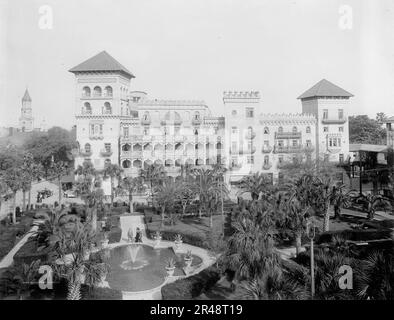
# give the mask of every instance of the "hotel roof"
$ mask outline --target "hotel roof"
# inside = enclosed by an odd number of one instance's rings
[[[103,51],[81,63],[69,70],[69,72],[75,73],[82,72],[97,71],[95,72],[104,71],[121,72],[125,74],[131,78],[134,78],[134,76],[131,72],[105,51]]]
[[[337,86],[325,79],[322,79],[322,80],[315,84],[315,85],[298,97],[298,99],[303,99],[315,97],[351,97],[354,95]]]

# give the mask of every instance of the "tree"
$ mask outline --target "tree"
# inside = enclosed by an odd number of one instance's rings
[[[31,191],[33,182],[39,179],[43,176],[44,172],[43,166],[39,163],[36,163],[32,154],[28,152],[26,152],[23,157],[23,161],[22,168],[23,171],[25,176],[23,188],[23,206],[25,211],[25,195],[28,190],[28,206],[30,209],[31,201]]]
[[[58,184],[58,197],[59,205],[61,204],[62,194],[62,186],[61,181],[62,177],[68,174],[69,174],[70,170],[71,170],[68,166],[68,164],[62,161],[57,161],[59,162],[54,162],[50,167],[50,169],[51,175],[55,176],[57,180]]]
[[[252,200],[258,200],[259,197],[261,193],[267,192],[272,184],[271,179],[262,173],[260,173],[256,172],[256,173],[243,177],[240,183],[239,187],[242,191],[242,193],[250,193],[252,198]]]
[[[143,179],[144,183],[148,182],[150,187],[151,195],[152,202],[153,202],[154,192],[154,188],[158,185],[162,184],[162,183],[166,177],[166,172],[163,166],[155,163],[148,165],[145,169],[141,169],[139,174],[142,179]]]
[[[166,179],[161,185],[157,185],[154,189],[154,193],[155,199],[161,209],[161,227],[165,226],[164,225],[164,220],[166,211],[170,213],[170,219],[173,224],[173,210],[175,203],[180,197],[181,186],[170,179]]]
[[[33,133],[29,139],[24,145],[24,149],[32,154],[36,162],[41,163],[46,171],[48,171],[52,163],[61,161],[70,164],[73,160],[71,150],[77,146],[75,139],[71,131],[58,127],[54,127],[49,129],[46,133]]]
[[[201,210],[203,207],[205,212],[210,219],[210,228],[213,224],[212,217],[212,210],[216,203],[220,198],[224,188],[220,184],[215,171],[209,169],[197,168],[193,170],[194,181],[193,182],[193,188],[195,192],[199,198],[199,214],[201,218]]]
[[[359,115],[355,116],[349,116],[349,137],[350,143],[380,144],[386,144],[386,131],[377,120],[371,119],[366,115]]]
[[[376,115],[376,120],[378,123],[378,124],[382,125],[386,122],[387,118],[387,115],[383,112],[378,112]]]
[[[191,204],[191,203],[195,198],[196,196],[194,191],[193,190],[193,185],[189,182],[191,181],[182,180],[181,184],[180,193],[180,200],[182,207],[182,213],[181,217],[185,216],[187,206]]]
[[[16,195],[18,191],[22,189],[23,185],[24,175],[23,171],[21,168],[13,167],[5,171],[4,175],[3,176],[4,182],[11,191],[12,191],[13,195],[12,215],[12,219],[14,224],[16,223]]]
[[[368,194],[366,195],[362,195],[361,197],[361,201],[362,201],[364,205],[364,209],[367,213],[367,218],[371,220],[373,220],[375,215],[376,209],[381,207],[385,208],[389,208],[391,207],[390,202],[380,195],[372,194]]]
[[[67,237],[64,233],[60,233],[60,239],[57,251],[59,259],[55,261],[54,266],[55,271],[58,276],[67,280],[68,286],[67,300],[81,300],[81,284],[84,282],[89,285],[94,285],[100,282],[103,277],[109,270],[108,265],[104,262],[100,260],[95,260],[89,257],[89,250],[92,244],[94,243],[96,235],[89,224],[85,224],[82,228],[78,227],[71,238]],[[66,258],[71,255],[71,259]]]
[[[122,173],[123,171],[122,167],[121,169],[117,164],[113,164],[109,163],[111,164],[106,165],[104,169],[103,174],[104,178],[105,178],[109,177],[111,181],[111,207],[113,204],[114,196],[114,192],[115,188],[114,183],[115,178],[117,178],[119,182]]]
[[[122,179],[119,187],[119,192],[128,196],[129,202],[130,211],[132,212],[133,208],[133,201],[132,203],[133,197],[133,193],[137,192],[141,192],[145,190],[145,186],[142,182],[142,178],[140,177],[124,177],[126,178]]]

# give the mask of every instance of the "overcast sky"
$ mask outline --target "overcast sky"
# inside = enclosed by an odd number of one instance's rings
[[[0,126],[16,125],[20,114],[21,98],[27,85],[33,101],[33,113],[38,123],[44,116],[49,126],[58,125],[69,128],[74,124],[74,76],[67,70],[104,49],[137,76],[131,82],[131,90],[145,90],[151,98],[188,99],[204,99],[214,115],[223,115],[222,92],[226,90],[259,90],[262,96],[261,113],[301,113],[301,105],[297,97],[324,77],[355,95],[349,113],[354,114],[368,114],[372,116],[381,111],[394,116],[394,1],[390,0],[301,0],[187,0],[46,0],[0,0]],[[39,7],[49,5],[53,11],[53,29],[39,29]],[[354,17],[352,29],[342,29],[339,25],[341,5],[350,5]]]

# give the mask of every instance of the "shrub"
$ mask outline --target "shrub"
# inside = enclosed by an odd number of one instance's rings
[[[29,264],[36,260],[40,260],[43,262],[47,261],[49,257],[50,250],[49,248],[45,248],[41,251],[37,251],[38,248],[36,239],[32,238],[30,238],[17,252],[14,256],[14,263],[17,264]]]
[[[389,229],[382,229],[378,230],[374,229],[372,230],[343,230],[339,231],[325,232],[316,237],[316,244],[329,243],[332,241],[333,236],[338,235],[346,239],[354,241],[367,241],[379,239],[390,238],[391,230]]]
[[[169,231],[163,230],[162,232],[161,230],[162,236],[162,240],[173,241],[174,241],[175,238],[177,234],[181,234],[183,243],[185,243],[196,246],[204,248],[208,247],[206,239],[201,237],[201,236],[196,234],[183,232]],[[157,230],[149,230],[147,227],[146,231],[147,235],[148,238],[153,239],[154,239],[154,235]]]
[[[108,237],[109,243],[115,243],[120,242],[121,238],[122,230],[120,227],[112,227],[110,231],[108,233]]]
[[[187,278],[178,280],[172,283],[165,285],[161,288],[162,298],[164,300],[189,300],[194,298],[200,295],[204,291],[211,289],[217,282],[220,278],[220,274],[219,270],[215,267],[211,266],[197,274]]]

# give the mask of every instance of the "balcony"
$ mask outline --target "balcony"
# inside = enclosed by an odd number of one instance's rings
[[[323,118],[322,121],[323,124],[343,124],[347,122],[346,118]]]
[[[143,154],[143,151],[132,151],[131,153],[131,157],[134,159],[141,159]]]
[[[272,163],[268,162],[270,163],[267,163],[263,164],[262,168],[264,169],[262,170],[268,170],[272,167]]]
[[[194,125],[200,125],[202,121],[200,118],[193,118],[192,123]]]
[[[301,139],[302,133],[300,132],[275,132],[275,139]]]
[[[91,140],[100,140],[104,139],[104,135],[102,134],[90,134],[89,137]]]
[[[239,154],[254,154],[256,151],[256,147],[252,146],[251,149],[247,149],[243,150],[244,149],[239,150]]]
[[[272,146],[268,146],[264,145],[262,148],[262,153],[271,153],[273,151],[273,147]]]
[[[108,157],[112,155],[113,154],[112,150],[108,149],[103,149],[100,151],[100,155],[104,157]]]
[[[299,146],[275,146],[274,149],[274,153],[294,153],[301,152],[303,149],[301,145],[297,145]]]
[[[254,139],[256,137],[256,133],[254,132],[248,132],[247,134],[246,132],[245,138],[249,140]]]
[[[143,140],[143,135],[131,135],[130,138],[131,142],[142,142]]]
[[[90,150],[80,150],[79,152],[79,156],[84,157],[90,157],[92,155],[92,151]]]
[[[131,158],[132,152],[133,151],[123,151],[122,149],[121,153],[121,157],[127,158]]]

